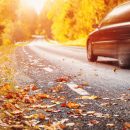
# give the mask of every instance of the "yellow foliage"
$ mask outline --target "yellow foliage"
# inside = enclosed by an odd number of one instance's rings
[[[53,35],[53,37],[54,39],[64,43],[65,41],[78,39],[85,38],[86,38],[89,33],[93,30],[92,25],[94,24],[98,24],[107,12],[114,7],[120,3],[127,0],[124,0],[84,0],[54,0],[56,1],[52,1],[50,10],[48,12],[48,17],[52,22],[51,30]]]
[[[76,46],[85,47],[86,45],[86,38],[81,38],[83,39],[71,40],[66,42],[62,42],[60,43],[66,46]]]

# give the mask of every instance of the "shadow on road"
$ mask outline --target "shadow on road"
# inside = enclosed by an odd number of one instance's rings
[[[96,62],[99,63],[109,65],[115,66],[119,67],[118,61],[100,61],[102,60]]]

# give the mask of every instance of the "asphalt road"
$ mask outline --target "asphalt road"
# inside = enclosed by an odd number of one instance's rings
[[[85,110],[90,111],[94,111],[111,115],[113,117],[107,119],[90,116],[83,117],[82,119],[71,119],[72,123],[73,122],[78,124],[68,129],[83,130],[124,130],[124,122],[130,122],[130,70],[124,69],[119,68],[117,60],[108,58],[104,58],[100,57],[96,63],[91,63],[87,61],[86,54],[86,49],[81,47],[73,47],[63,46],[56,43],[52,44],[44,40],[33,40],[29,45],[22,47],[17,47],[16,54],[17,66],[20,72],[27,76],[25,79],[29,78],[28,82],[35,83],[41,88],[45,89],[51,85],[55,84],[55,79],[61,76],[70,76],[71,81],[65,85],[67,86],[66,91],[67,92],[66,97],[69,100],[75,100],[77,96],[88,95],[86,96],[95,95],[102,98],[98,100],[87,101],[89,100],[77,101],[83,104],[90,103],[90,105],[84,108]],[[89,120],[99,120],[100,123],[96,125],[95,124],[91,126]],[[83,88],[76,90],[75,87],[76,85],[80,85],[83,84],[89,84]],[[114,124],[114,126],[106,126],[107,123]],[[19,82],[25,82],[23,78],[23,81],[19,78]],[[66,117],[65,113],[63,117]]]

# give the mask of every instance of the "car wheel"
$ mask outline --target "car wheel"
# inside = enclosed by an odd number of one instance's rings
[[[94,55],[93,52],[92,44],[90,43],[88,43],[87,51],[87,55],[88,61],[93,62],[97,61],[97,56]]]
[[[119,50],[118,61],[120,67],[125,69],[130,68],[130,56],[127,54],[123,54],[124,51],[125,50],[120,48]]]

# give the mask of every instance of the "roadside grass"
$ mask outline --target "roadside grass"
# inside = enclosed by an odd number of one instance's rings
[[[74,46],[85,47],[86,45],[86,38],[81,38],[83,39],[79,39],[66,42],[60,43],[66,46]]]
[[[4,45],[0,46],[0,86],[3,86],[5,84],[10,84],[11,87],[12,85],[12,90],[15,83],[14,78],[15,69],[13,65],[12,67],[11,53],[12,55],[14,51],[16,47],[16,46],[12,44],[13,45]]]
[[[11,54],[15,49],[15,45],[3,45],[1,46],[0,47],[0,64],[2,64],[2,63],[10,61],[9,58],[9,54]]]
[[[29,44],[31,42],[18,42],[14,44],[16,45],[14,46],[18,47],[25,46]]]

